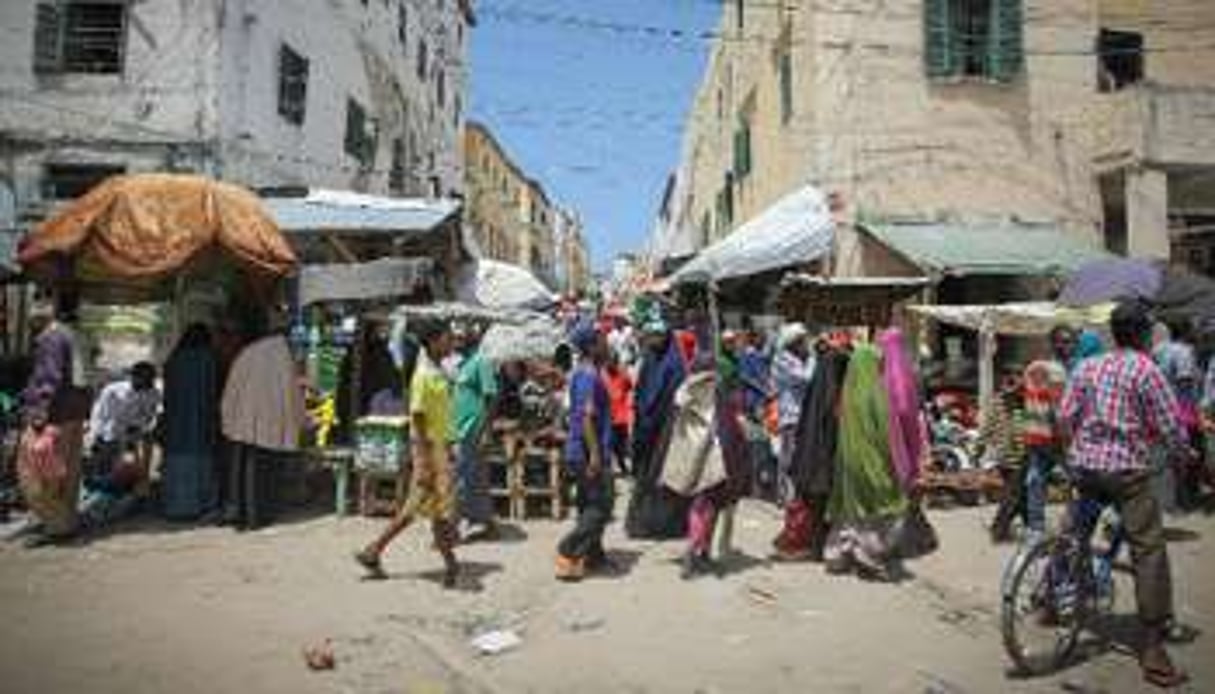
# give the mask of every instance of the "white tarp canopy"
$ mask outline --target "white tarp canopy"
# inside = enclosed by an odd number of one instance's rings
[[[673,275],[672,282],[676,284],[700,283],[747,276],[809,263],[821,258],[831,251],[834,229],[833,221],[824,193],[811,186],[804,186],[787,195],[724,238],[706,248]]]
[[[564,340],[564,336],[558,323],[551,318],[541,315],[536,315],[522,324],[498,323],[490,327],[483,336],[481,346],[482,354],[488,359],[496,363],[552,358],[557,348]]]
[[[542,310],[556,303],[558,297],[527,269],[504,262],[487,259],[479,259],[463,265],[456,280],[456,298],[463,303],[499,309],[527,309]]]
[[[989,406],[995,393],[995,376],[996,336],[1040,336],[1048,334],[1055,326],[1066,325],[1076,328],[1105,328],[1114,305],[1106,304],[1085,308],[1070,308],[1051,302],[1014,302],[995,305],[914,305],[907,308],[914,313],[929,317],[939,322],[972,330],[978,333],[979,399],[981,420],[985,420],[989,413]]]
[[[1070,308],[1051,302],[1014,302],[1004,304],[982,305],[916,305],[908,307],[911,312],[929,317],[942,323],[977,331],[987,331],[995,334],[1013,336],[1045,336],[1056,326],[1065,325],[1077,328],[1105,328],[1108,324],[1112,303],[1085,308]]]
[[[434,262],[428,258],[385,258],[364,263],[336,264],[313,264],[302,266],[299,277],[299,305],[305,306],[324,301],[361,301],[402,297],[412,294],[422,285],[429,281],[434,271]]]

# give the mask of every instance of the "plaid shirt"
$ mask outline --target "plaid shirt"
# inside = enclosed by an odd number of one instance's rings
[[[1174,448],[1185,447],[1185,437],[1178,418],[1178,402],[1159,367],[1146,354],[1120,349],[1103,357],[1091,359],[1081,364],[1069,383],[1062,402],[1061,413],[1073,436],[1070,463],[1075,467],[1104,472],[1117,472],[1142,469],[1149,465],[1149,445],[1161,437]]]

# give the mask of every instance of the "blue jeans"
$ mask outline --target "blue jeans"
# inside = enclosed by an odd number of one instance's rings
[[[1025,523],[1032,531],[1044,532],[1046,527],[1046,508],[1049,478],[1057,459],[1056,448],[1043,446],[1030,446],[1027,450],[1027,459],[1025,475],[1025,499],[1024,503]]]
[[[478,436],[472,436],[459,442],[457,448],[457,467],[456,484],[459,514],[461,518],[475,524],[483,524],[491,522],[494,516],[493,504],[489,494],[488,470],[479,457]]]

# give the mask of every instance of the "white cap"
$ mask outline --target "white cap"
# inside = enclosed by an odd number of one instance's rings
[[[779,336],[779,347],[784,350],[794,343],[807,337],[809,333],[805,325],[799,322],[785,324],[781,330]]]

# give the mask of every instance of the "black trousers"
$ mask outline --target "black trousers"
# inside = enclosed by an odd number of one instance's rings
[[[629,475],[630,473],[628,460],[630,444],[629,435],[629,429],[628,425],[621,424],[619,425],[613,425],[612,434],[612,451],[618,468],[623,475]]]
[[[583,470],[579,472],[575,481],[577,517],[574,528],[562,539],[558,546],[559,553],[567,558],[587,559],[593,562],[604,558],[602,538],[612,514],[613,504],[612,477],[606,469],[594,477],[590,477]]]
[[[224,521],[249,528],[261,527],[273,519],[273,488],[279,453],[247,444],[232,442],[229,446],[228,482],[226,492]]]

